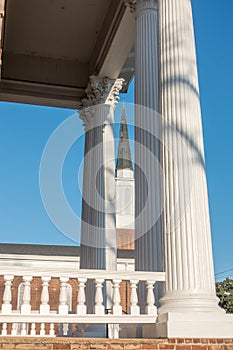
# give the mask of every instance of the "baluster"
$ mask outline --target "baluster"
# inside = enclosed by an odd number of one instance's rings
[[[120,286],[121,280],[119,279],[114,279],[113,282],[113,305],[112,310],[114,315],[122,315],[122,306],[120,304],[121,300],[120,293]]]
[[[7,336],[7,323],[3,323],[2,328],[2,336]]]
[[[139,281],[137,280],[130,280],[131,295],[130,296],[130,314],[135,316],[140,314],[140,309],[138,305],[137,306],[138,302],[137,289],[137,285]]]
[[[60,291],[59,302],[59,306],[58,313],[61,314],[68,314],[67,296],[66,288],[66,284],[70,278],[62,277],[60,279]]]
[[[17,334],[16,327],[16,323],[13,323],[12,326],[11,334],[12,336],[16,336]]]
[[[54,325],[54,323],[52,323],[50,324],[50,328],[49,335],[51,336],[55,336]]]
[[[120,328],[119,324],[108,324],[108,338],[111,339],[119,339],[119,334]]]
[[[45,336],[45,323],[41,323],[40,330],[40,336]]]
[[[31,295],[31,286],[30,284],[32,280],[32,276],[23,276],[24,289],[23,294],[23,304],[21,306],[21,313],[24,314],[30,314],[31,312],[31,307],[30,303]]]
[[[64,325],[63,323],[63,335],[66,336],[68,335],[69,324],[65,323]]]
[[[150,315],[157,316],[157,307],[153,304],[155,304],[154,289],[154,287],[155,281],[147,281],[147,299],[146,314]]]
[[[3,297],[2,314],[7,314],[11,313],[12,309],[12,303],[11,305],[12,297],[11,287],[14,276],[12,275],[5,275],[4,278],[5,283],[5,287]]]
[[[95,279],[96,288],[95,299],[95,304],[94,311],[95,309],[95,314],[99,315],[103,315],[104,314],[103,297],[103,291],[102,291],[104,279]]]
[[[85,278],[78,278],[78,291],[77,304],[76,313],[79,315],[86,315],[87,311],[87,306],[85,305],[86,299],[85,290],[85,286],[87,279]]]
[[[31,329],[30,334],[32,336],[36,336],[36,323],[32,323],[31,325]]]
[[[42,276],[41,278],[42,282],[42,288],[41,299],[40,310],[40,314],[48,314],[50,313],[49,296],[49,282],[51,279],[51,277]]]
[[[21,336],[26,336],[27,334],[27,328],[26,323],[22,323]]]

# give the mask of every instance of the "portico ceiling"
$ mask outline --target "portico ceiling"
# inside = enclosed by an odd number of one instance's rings
[[[134,36],[134,23],[133,16],[122,0],[5,0],[5,13],[2,32],[2,65],[0,87],[0,99],[8,101],[32,103],[62,107],[78,108],[84,95],[90,75],[108,76],[112,78],[124,77],[126,81],[125,91],[132,76],[134,68],[134,56],[133,52]]]

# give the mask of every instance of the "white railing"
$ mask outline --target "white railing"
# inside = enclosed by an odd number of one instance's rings
[[[116,339],[119,335],[119,324],[137,324],[155,323],[157,316],[157,309],[155,305],[154,289],[156,282],[165,282],[165,273],[153,272],[133,272],[111,271],[89,270],[78,270],[77,272],[63,271],[59,272],[55,271],[33,271],[28,268],[23,270],[18,266],[11,269],[9,267],[6,275],[0,270],[0,275],[4,275],[4,290],[0,320],[2,327],[0,334],[3,336],[13,335],[48,336],[54,336],[58,335],[58,328],[63,335],[69,335],[69,329],[79,324],[108,324],[108,336]],[[24,286],[20,310],[12,310],[12,285],[14,278],[22,275],[22,280]],[[76,314],[69,314],[69,310],[66,289],[67,283],[71,278],[77,280],[78,286],[76,310]],[[35,311],[31,311],[31,284],[33,277],[40,277],[41,281],[41,301],[39,310]],[[53,277],[59,278],[59,303],[57,311],[50,311],[50,304],[49,283]],[[121,281],[128,281],[130,288],[130,305],[128,314],[123,314],[121,304],[120,285]],[[140,281],[144,282],[147,287],[145,298],[142,302],[146,305],[144,314],[140,314],[140,307],[138,299],[138,285]],[[110,304],[112,305],[110,313],[106,314],[104,303],[104,287],[106,281],[106,287],[111,281],[110,288]],[[90,300],[91,296],[86,294],[86,284],[88,280],[92,280],[95,293],[94,300]],[[93,306],[93,313],[87,313],[87,306],[90,301]]]

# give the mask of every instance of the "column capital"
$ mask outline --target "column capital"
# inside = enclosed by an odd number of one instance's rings
[[[107,77],[91,76],[90,77],[90,78],[86,91],[87,98],[83,99],[83,108],[88,107],[92,105],[103,104],[111,104],[114,108],[119,99],[119,93],[122,88],[124,80],[125,79],[111,79]]]
[[[129,7],[132,13],[133,12],[138,13],[139,11],[146,10],[157,10],[158,8],[158,0],[124,0],[127,6],[129,6]]]
[[[83,121],[83,125],[86,132],[87,131],[93,128],[94,116],[94,111],[95,109],[93,105],[92,106],[87,104],[86,105],[84,108],[84,104],[82,109],[80,109],[79,114],[80,119]]]
[[[95,110],[95,106],[103,104],[108,105],[114,109],[119,99],[119,93],[123,85],[124,79],[111,79],[107,77],[91,76],[86,90],[86,97],[82,101],[82,106],[80,110],[80,118],[83,122],[86,131],[92,128],[93,126]]]

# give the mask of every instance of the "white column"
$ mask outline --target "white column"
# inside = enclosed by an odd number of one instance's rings
[[[95,212],[90,204],[94,195],[95,186],[94,188],[93,183],[93,162],[89,152],[93,150],[94,144],[94,109],[91,105],[86,107],[79,112],[80,119],[82,119],[85,131],[85,140],[84,163],[83,173],[82,204],[82,215],[81,238],[81,251],[80,268],[87,269],[98,267],[104,265],[101,261],[101,254],[98,254],[100,256],[100,260],[97,261],[97,252],[93,247],[93,241],[95,237],[95,232],[93,228],[95,227]]]
[[[67,293],[66,289],[67,287],[67,283],[69,279],[70,278],[62,277],[60,279],[60,287],[59,304],[58,313],[61,314],[68,314],[69,309],[68,311],[67,297]]]
[[[14,276],[12,275],[4,275],[5,287],[3,296],[2,313],[3,314],[8,314],[12,312],[12,305],[11,303],[12,299],[12,295],[11,288],[12,282],[14,278]]]
[[[135,102],[136,106],[135,113],[135,217],[135,236],[136,240],[135,245],[135,269],[149,271],[162,271],[162,235],[160,215],[160,186],[161,188],[159,168],[155,162],[159,162],[160,154],[160,147],[159,140],[154,137],[158,132],[160,125],[153,114],[158,110],[158,7],[157,0],[138,0],[128,2],[134,13],[136,21],[135,62]],[[146,210],[143,210],[146,202],[149,202]],[[157,216],[158,220],[153,219]]]
[[[80,117],[84,122],[86,131],[84,169],[82,225],[81,236],[81,254],[80,267],[86,269],[99,269],[116,270],[117,264],[116,221],[115,214],[115,165],[114,122],[114,111],[123,82],[122,79],[113,80],[113,79],[91,76],[86,92],[87,98],[83,100],[83,108],[80,112]],[[93,284],[88,282],[87,287],[88,312],[92,312],[94,306],[90,302],[93,298]],[[112,294],[111,283],[106,281],[106,308],[111,308],[109,301]]]
[[[80,117],[84,122],[86,131],[85,150],[83,191],[83,202],[81,242],[81,268],[89,268],[116,270],[116,235],[115,212],[114,208],[115,204],[115,153],[113,128],[114,118],[114,109],[118,99],[118,94],[122,87],[123,79],[114,80],[106,78],[91,76],[89,84],[86,91],[87,98],[83,100],[83,108],[80,112]]]
[[[40,313],[43,314],[48,314],[50,313],[49,296],[49,292],[48,287],[49,289],[49,283],[51,279],[51,277],[42,276],[41,278],[42,282],[42,289],[41,298]]]
[[[153,173],[156,184],[147,183],[153,195],[149,206],[139,221],[137,219],[146,201],[147,187],[137,166],[135,175],[136,199],[136,247],[136,269],[159,270],[163,268],[162,251],[164,259],[164,266],[166,273],[166,294],[160,301],[161,306],[158,310],[159,316],[154,335],[165,337],[196,337],[231,336],[233,322],[223,314],[218,306],[215,289],[210,228],[201,118],[192,14],[191,0],[159,0],[159,24],[157,14],[157,0],[127,0],[136,16],[135,103],[155,111],[161,110],[166,122],[154,122],[153,118],[147,118],[150,113],[142,115],[140,108],[136,109],[135,117],[136,125],[148,130],[153,134],[160,134],[164,147],[155,142],[151,136],[140,130],[135,129],[135,141],[149,149],[160,160],[163,167],[164,184],[158,181],[160,177],[148,152],[141,147],[135,146],[135,161],[141,168],[148,180]],[[152,214],[157,215],[159,206],[162,202],[162,195],[166,201],[163,214],[155,226],[141,238],[139,238],[144,231],[144,224],[151,220]],[[157,27],[161,36],[158,40]],[[185,197],[188,193],[189,197],[187,202]],[[174,125],[173,130],[168,124]],[[160,49],[158,54],[158,42]],[[160,61],[158,66],[158,56]]]
[[[0,0],[0,81],[1,79],[1,75],[2,61],[2,57],[3,41],[3,32],[4,16],[5,0]]]
[[[160,300],[161,306],[159,310],[159,314],[170,311],[183,312],[204,311],[218,311],[218,300],[215,294],[215,286],[212,251],[209,212],[206,179],[202,127],[194,36],[191,4],[191,0],[162,0],[160,4],[161,16],[160,26],[161,44],[161,82],[162,114],[170,124],[174,126],[176,132],[168,129],[164,131],[164,143],[177,154],[178,164],[174,164],[168,153],[164,149],[163,160],[163,167],[165,178],[165,188],[166,198],[164,228],[165,232],[164,238],[165,242],[165,270],[167,275],[166,284],[166,295]],[[175,208],[178,219],[173,228],[170,221]],[[183,211],[184,197],[190,190],[187,206]],[[183,142],[183,148],[179,146],[179,137]],[[178,177],[176,168],[180,168]]]
[[[135,54],[135,270],[142,271],[163,271],[162,223],[161,214],[161,173],[159,165],[160,157],[160,140],[154,136],[159,134],[160,127],[160,121],[157,117],[157,113],[159,109],[159,95],[158,91],[159,65],[158,30],[158,0],[125,0],[134,14],[136,23]],[[139,304],[143,313],[146,306],[146,287],[144,283],[139,283]],[[162,295],[162,286],[158,283],[156,291],[156,304]]]
[[[32,276],[23,276],[24,289],[23,294],[23,302],[21,306],[21,313],[24,314],[30,314],[31,312],[31,306],[30,302],[31,296],[31,286]]]

